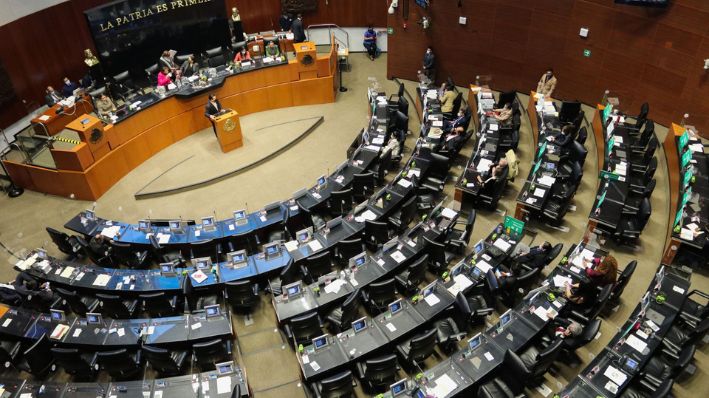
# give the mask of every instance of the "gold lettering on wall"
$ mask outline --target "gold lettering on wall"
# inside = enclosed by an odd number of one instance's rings
[[[199,5],[213,1],[211,0],[173,0],[173,1],[158,3],[144,9],[139,9],[135,11],[100,24],[100,28],[102,32],[108,31],[126,24],[158,14],[171,11],[177,9]]]

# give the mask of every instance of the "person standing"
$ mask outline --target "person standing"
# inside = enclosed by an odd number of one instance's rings
[[[220,103],[217,99],[215,94],[210,94],[208,98],[208,102],[205,107],[205,115],[210,121],[212,125],[215,136],[217,136],[216,125],[215,120],[216,122],[216,117],[223,109]]]
[[[302,16],[301,14],[298,14],[296,19],[292,23],[290,30],[294,36],[293,42],[298,43],[305,42],[306,38],[303,25]]]
[[[543,95],[547,98],[551,97],[556,86],[557,80],[553,73],[553,68],[547,68],[546,72],[542,75],[538,83],[536,92]]]
[[[279,24],[281,31],[286,32],[290,30],[293,21],[291,17],[288,13],[285,12],[284,11],[279,19]]]
[[[435,82],[435,56],[433,52],[432,47],[428,46],[423,58],[423,70],[425,75],[433,82]]]

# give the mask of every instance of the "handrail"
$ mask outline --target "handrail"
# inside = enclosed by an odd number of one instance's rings
[[[350,49],[349,37],[349,33],[337,24],[314,24],[310,25],[306,28],[309,38],[310,36],[310,31],[312,27],[318,29],[323,28],[327,28],[331,42],[331,45],[333,36],[337,41],[341,42],[341,40],[337,38],[337,36],[332,33],[333,28],[344,33],[346,39],[346,43],[341,43],[347,46],[345,47]]]

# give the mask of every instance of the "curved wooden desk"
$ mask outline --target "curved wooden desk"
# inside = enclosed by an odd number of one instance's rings
[[[9,161],[3,161],[14,183],[26,189],[62,196],[74,195],[77,200],[97,200],[125,175],[159,151],[192,134],[210,126],[208,119],[203,115],[208,93],[199,95],[188,98],[169,97],[143,110],[116,124],[104,126],[104,132],[111,146],[110,151],[98,158],[94,155],[93,164],[81,171],[65,169],[51,169]],[[284,65],[260,69],[228,77],[222,86],[210,91],[217,95],[223,107],[234,109],[242,115],[278,108],[334,102],[337,85],[336,63],[336,51],[333,45],[329,54],[318,57],[314,65],[302,65],[297,58]]]

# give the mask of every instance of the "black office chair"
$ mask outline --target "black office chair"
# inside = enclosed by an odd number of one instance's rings
[[[156,63],[145,69],[144,68],[145,74],[146,72],[148,83],[149,81],[149,85],[154,86],[158,85],[157,84],[157,75],[159,71],[159,65]]]
[[[2,340],[0,343],[0,363],[4,369],[8,369],[14,366],[18,359],[21,349],[22,344],[18,341],[8,341]]]
[[[418,258],[415,262],[408,266],[402,271],[396,275],[394,277],[402,292],[408,293],[409,295],[417,293],[419,289],[419,285],[425,280],[426,274],[426,267],[428,263],[428,255],[426,254]]]
[[[180,266],[184,264],[185,260],[180,251],[176,249],[171,250],[167,250],[161,245],[159,243],[155,235],[149,235],[150,247],[150,252],[151,256],[156,262],[161,263],[171,263],[176,266]]]
[[[672,390],[674,383],[674,379],[666,379],[658,386],[649,385],[642,380],[632,382],[623,392],[620,398],[662,398],[671,397]]]
[[[365,220],[365,226],[364,231],[365,243],[369,249],[376,250],[380,247],[390,239],[390,234],[388,224],[384,222]]]
[[[301,271],[303,274],[305,280],[311,283],[315,282],[319,277],[327,274],[333,271],[333,267],[329,251],[326,251],[306,258],[305,264],[301,266]]]
[[[217,47],[210,49],[206,50],[205,54],[207,58],[209,67],[214,68],[225,65],[227,60],[221,47]]]
[[[412,369],[418,366],[423,366],[423,361],[433,354],[437,341],[437,329],[433,328],[432,329],[425,331],[410,339],[396,346],[396,352],[403,363],[407,365]]]
[[[653,134],[650,138],[647,145],[643,150],[631,151],[629,159],[631,164],[647,164],[648,160],[654,155],[657,148],[659,144],[657,137]]]
[[[633,215],[639,213],[640,205],[644,199],[649,199],[651,196],[656,186],[656,179],[653,178],[646,186],[643,191],[639,194],[631,191],[626,198],[622,212],[624,214],[628,214]]]
[[[173,376],[184,372],[188,357],[188,351],[184,350],[178,351],[171,351],[167,349],[148,345],[142,345],[143,356],[160,377]]]
[[[285,228],[290,235],[291,239],[296,239],[296,233],[301,230],[313,226],[312,221],[313,220],[309,217],[309,213],[303,209],[299,207],[299,211],[288,210],[288,217],[285,222]]]
[[[75,291],[71,291],[57,287],[53,289],[62,299],[64,305],[68,305],[74,314],[85,316],[87,312],[94,312],[98,308],[99,300],[93,297],[83,296],[79,296]]]
[[[417,199],[416,195],[413,195],[402,205],[400,209],[393,214],[388,218],[389,225],[391,225],[393,229],[400,232],[406,229],[411,223],[415,218],[417,214]]]
[[[53,357],[51,349],[53,344],[50,342],[48,334],[42,334],[32,345],[23,352],[17,366],[18,369],[29,373],[36,377],[41,378],[45,376],[52,367],[54,363]]]
[[[544,375],[554,363],[564,347],[564,340],[559,338],[555,340],[552,344],[541,350],[533,345],[527,348],[523,353],[518,356],[525,367],[525,374],[528,374],[528,378],[525,378],[525,383],[528,387],[532,387],[538,385]]]
[[[445,244],[430,240],[428,237],[424,236],[424,240],[426,244],[424,251],[428,256],[428,268],[433,274],[440,275],[447,270],[447,266],[454,254],[445,252]]]
[[[65,233],[56,230],[50,227],[46,227],[46,231],[47,231],[51,239],[56,245],[60,251],[68,256],[70,260],[76,258],[80,252],[81,248],[77,241]]]
[[[611,295],[608,302],[612,305],[617,305],[623,292],[634,272],[637,266],[637,261],[632,259],[626,266],[620,274],[611,292]]]
[[[211,239],[206,240],[202,240],[197,242],[191,242],[190,247],[191,258],[198,258],[207,257],[211,258],[212,262],[218,262],[221,249],[220,245],[216,242]]]
[[[373,172],[368,172],[360,174],[354,174],[352,184],[352,193],[356,201],[360,202],[367,198],[369,198],[374,191],[375,183],[375,177]]]
[[[380,156],[379,161],[371,169],[376,180],[376,184],[380,186],[384,184],[386,175],[392,170],[392,153],[391,149],[386,149]]]
[[[97,353],[83,353],[75,348],[51,348],[52,358],[54,359],[55,365],[63,368],[66,373],[70,374],[78,379],[85,380],[89,380],[94,378],[98,369],[96,364],[97,358]]]
[[[98,362],[100,365],[102,370],[106,371],[114,380],[126,380],[131,379],[142,373],[142,367],[141,350],[139,349],[134,352],[129,352],[127,349],[123,348],[117,350],[98,352]]]
[[[342,240],[338,242],[336,246],[335,257],[338,262],[343,265],[347,265],[350,259],[355,256],[365,251],[365,246],[362,237],[355,237],[355,238],[346,240]]]
[[[452,228],[445,242],[445,247],[452,253],[463,255],[465,250],[469,245],[476,218],[476,213],[475,209],[470,209],[469,215],[463,224],[466,226],[461,230],[456,228]],[[462,223],[461,221],[457,221],[456,226]]]
[[[312,339],[323,334],[322,329],[322,323],[317,313],[315,311],[307,314],[293,318],[284,327],[284,331],[289,342],[290,342],[294,348],[301,344],[305,345],[309,345]]]
[[[520,295],[520,297],[525,295],[530,288],[538,286],[538,281],[541,275],[542,268],[534,268],[530,270],[524,270],[516,277],[516,281],[514,287]]]
[[[83,237],[79,236],[74,236],[77,242],[81,249],[82,256],[89,258],[94,264],[101,266],[107,266],[111,265],[111,260],[109,250],[107,245],[105,253],[97,253],[92,250],[87,241]]]
[[[354,397],[353,377],[351,371],[348,370],[311,384],[310,388],[316,398],[343,398]]]
[[[384,311],[390,303],[396,299],[396,282],[394,278],[393,278],[369,284],[368,288],[362,290],[362,300],[365,305],[371,314],[378,314]]]
[[[522,398],[527,396],[523,394],[518,394],[511,390],[503,380],[499,378],[494,378],[494,379],[484,384],[480,385],[477,392],[477,398]]]
[[[457,350],[458,348],[457,342],[463,339],[466,335],[466,333],[461,331],[456,321],[453,317],[448,317],[434,322],[434,328],[436,329],[438,345],[442,351],[449,354]]]
[[[471,330],[472,326],[483,324],[485,317],[492,313],[494,310],[493,306],[489,305],[488,302],[483,295],[474,295],[470,297],[466,297],[463,292],[459,292],[456,296],[454,307],[458,313],[462,316],[464,322],[460,322],[461,325],[466,325],[467,330]]]
[[[189,57],[195,55],[193,54],[185,54],[181,55],[176,55],[175,58],[176,63],[181,66]]]
[[[696,328],[700,322],[709,316],[709,295],[699,290],[695,289],[690,291],[683,304],[680,311],[678,321],[687,326],[692,328]]]
[[[267,289],[269,291],[275,296],[282,294],[282,287],[297,281],[301,279],[299,268],[300,267],[296,266],[291,258],[288,263],[281,271],[278,276],[270,280]]]
[[[591,305],[590,303],[581,308],[571,310],[570,316],[580,323],[584,325],[588,324],[592,320],[596,318],[603,310],[609,299],[613,288],[612,283],[603,287],[601,291],[598,295],[595,302]]]
[[[330,328],[333,330],[333,334],[339,333],[340,331],[348,329],[353,321],[357,318],[359,312],[360,302],[360,290],[355,290],[350,294],[342,305],[334,309],[328,314],[326,318],[329,323]]]
[[[494,210],[497,206],[498,201],[501,197],[503,192],[507,185],[507,177],[509,172],[509,168],[505,168],[501,175],[496,180],[492,181],[484,186],[479,193],[477,200],[478,205]]]
[[[188,276],[184,279],[183,286],[183,295],[189,311],[193,312],[203,310],[205,307],[219,304],[221,300],[220,291],[214,291],[211,286],[197,287],[193,285],[192,278]]]
[[[126,103],[130,102],[133,97],[137,94],[137,89],[130,76],[129,71],[124,71],[120,73],[112,76],[112,93],[122,99]]]
[[[642,200],[637,215],[630,215],[626,214],[622,216],[613,235],[614,240],[620,243],[633,243],[637,241],[644,228],[649,220],[652,211],[649,197]]]
[[[149,316],[154,318],[174,315],[177,311],[178,307],[178,297],[174,294],[168,294],[164,292],[156,292],[154,293],[142,294],[138,296],[142,303],[142,307]]]
[[[678,357],[683,348],[689,345],[693,345],[702,340],[709,329],[709,318],[706,318],[699,323],[695,328],[686,328],[679,325],[673,325],[663,338],[662,343],[665,348],[667,353],[675,357]]]
[[[224,294],[226,302],[230,304],[233,310],[248,313],[250,313],[259,302],[258,289],[258,285],[247,279],[243,280],[239,280],[226,282]]]
[[[578,134],[576,140],[579,144],[584,145],[587,138],[588,134],[586,127],[584,126],[579,129]]]
[[[691,344],[684,347],[677,357],[666,356],[663,352],[659,352],[652,356],[642,369],[641,374],[641,378],[658,388],[661,385],[663,380],[672,379],[678,381],[694,374],[696,370],[696,366],[692,363],[697,347]]]
[[[102,314],[107,317],[115,319],[129,319],[134,317],[138,312],[139,308],[137,299],[123,299],[117,295],[113,295],[97,293],[96,297],[99,301],[99,306]]]
[[[420,183],[418,192],[425,194],[427,193],[436,194],[442,192],[449,175],[450,163],[450,158],[438,153],[432,153],[429,155],[431,161],[425,178]]]
[[[336,191],[331,192],[329,200],[328,205],[330,209],[330,213],[335,216],[339,216],[344,215],[348,213],[352,210],[353,200],[353,192],[352,188]]]
[[[390,354],[356,363],[357,377],[362,381],[364,390],[371,394],[379,393],[388,389],[396,380],[399,368],[396,355]]]
[[[233,360],[231,341],[229,340],[214,339],[210,341],[193,344],[194,361],[202,372],[215,369],[215,364]]]
[[[148,250],[141,250],[133,249],[129,243],[120,242],[112,240],[109,241],[111,257],[112,257],[114,264],[118,265],[122,264],[130,268],[144,268],[148,262]]]

